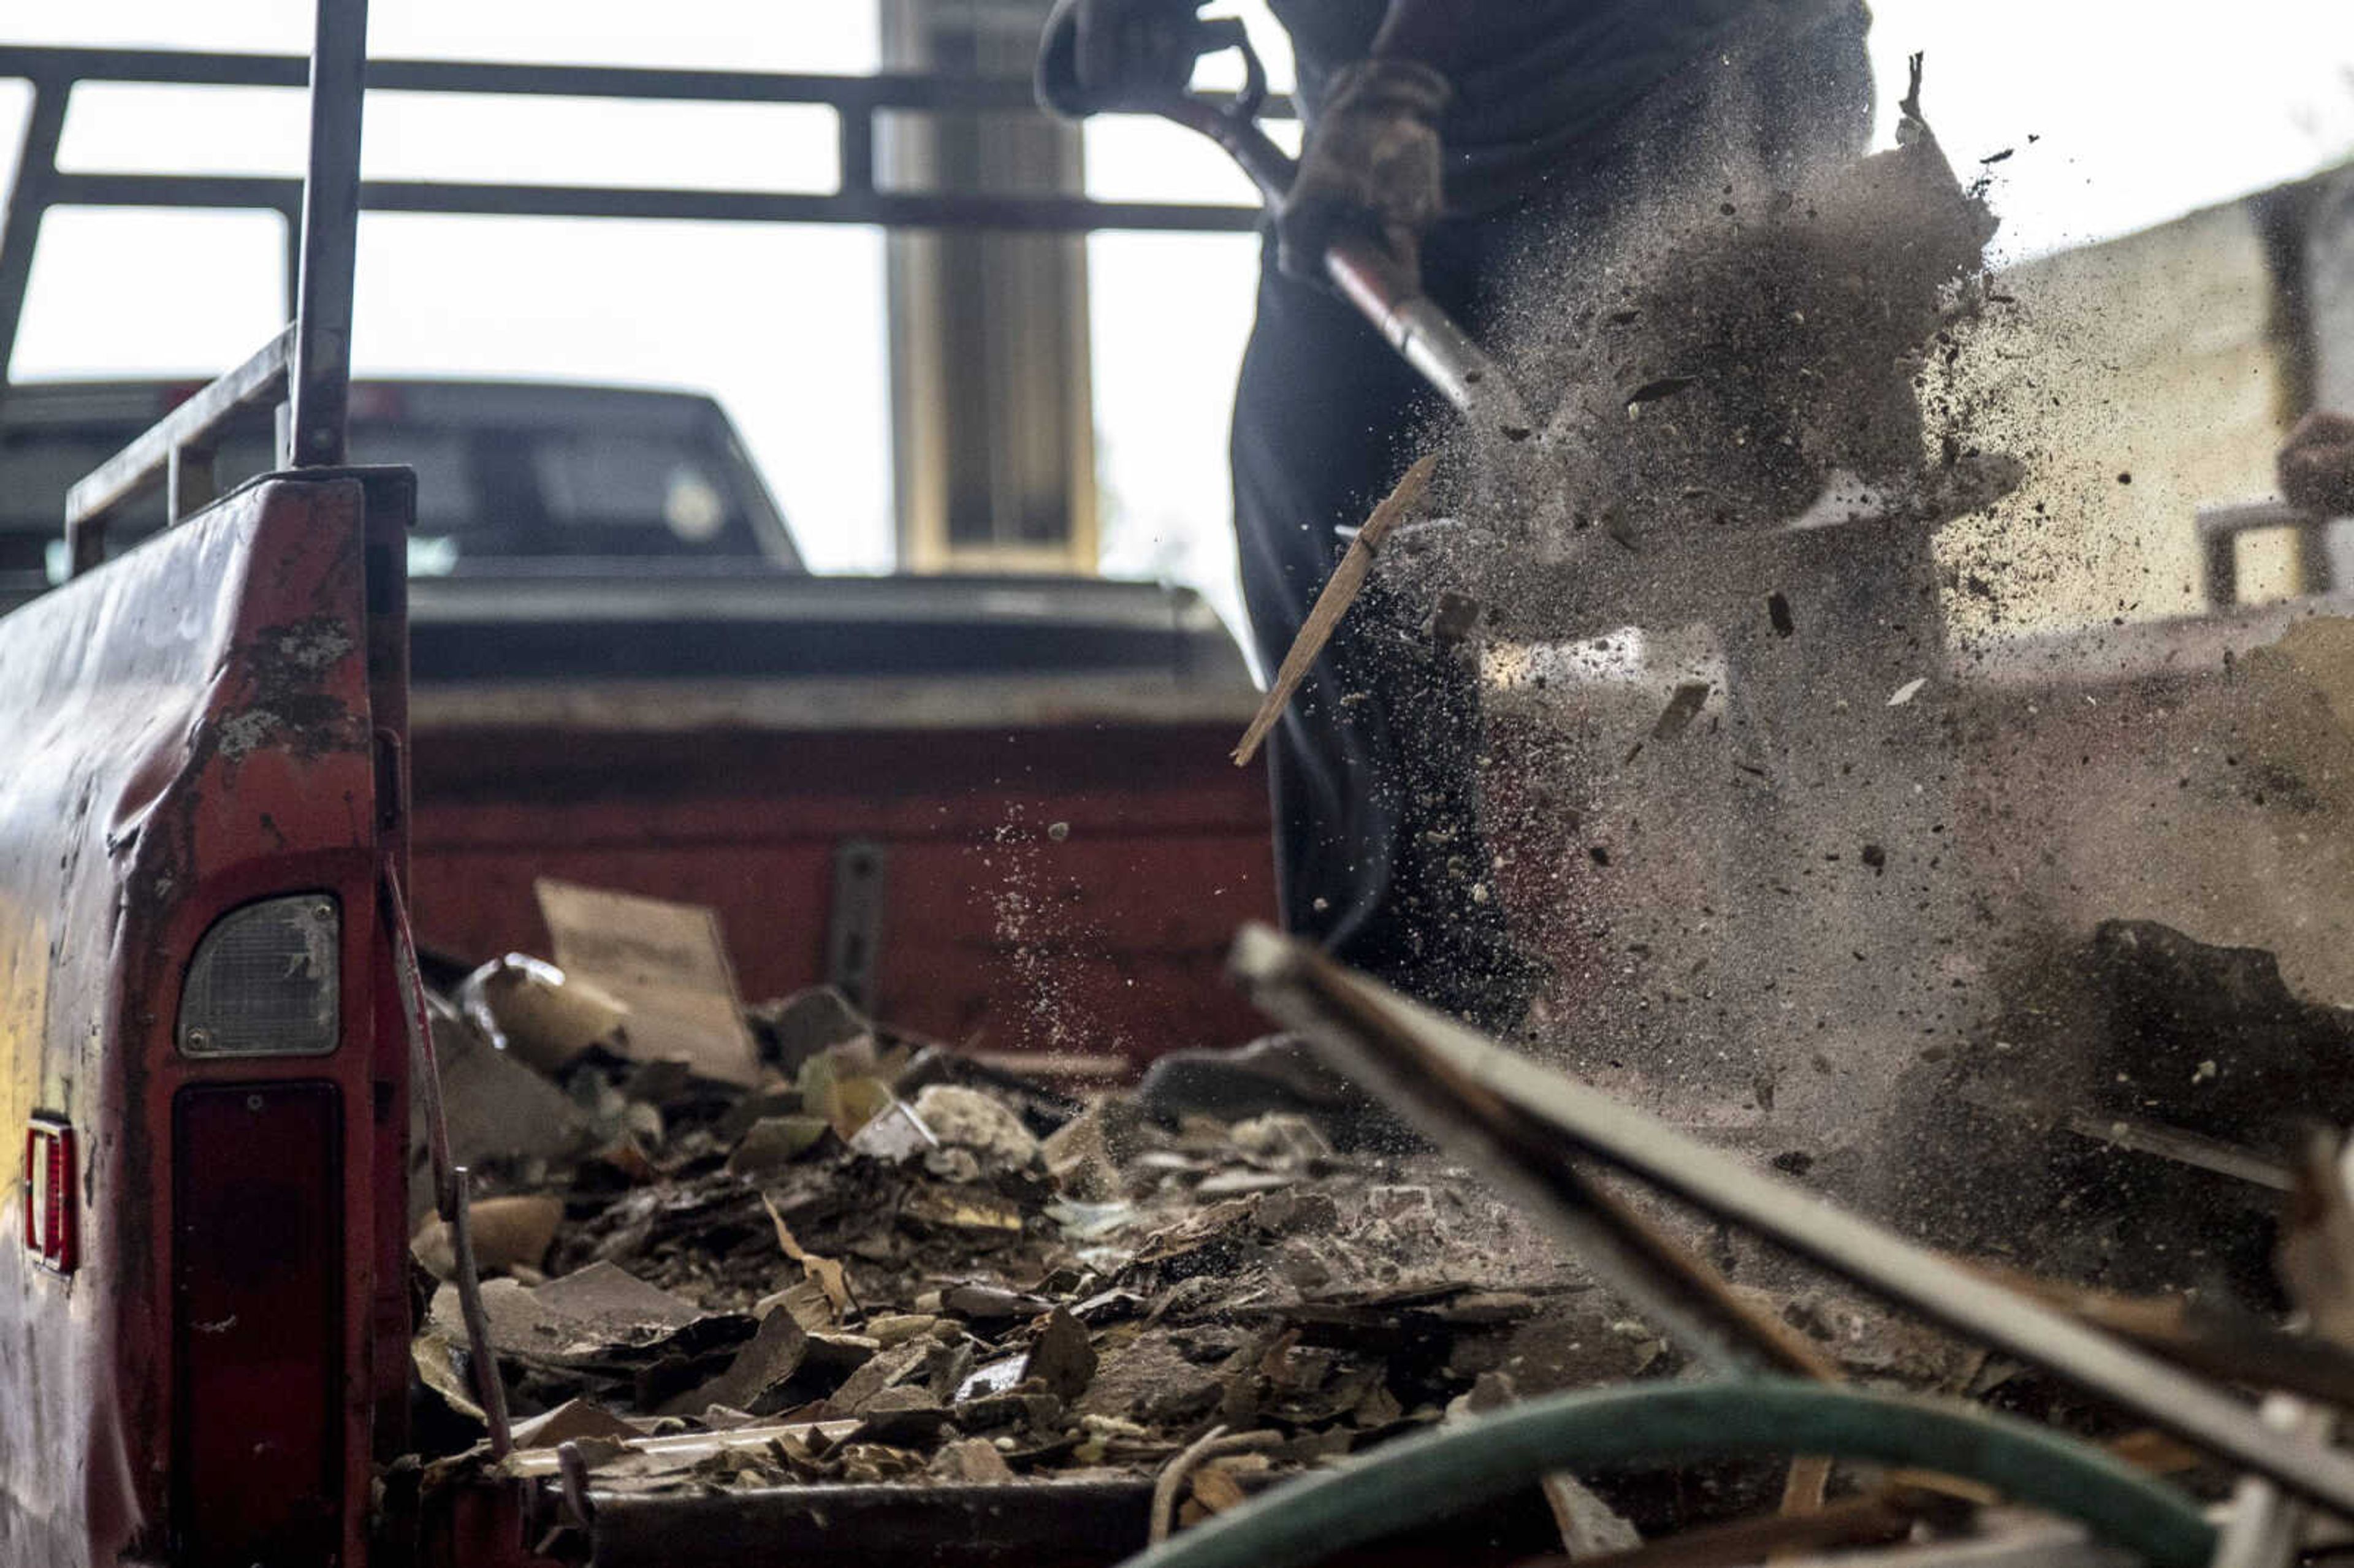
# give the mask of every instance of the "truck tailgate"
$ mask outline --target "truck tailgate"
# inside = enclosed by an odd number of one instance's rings
[[[405,470],[266,479],[0,621],[0,732],[13,743],[0,787],[0,1082],[9,1137],[49,1154],[59,1202],[1,1219],[1,1298],[0,1561],[76,1565],[134,1557],[189,1563],[355,1560],[365,1522],[374,1408],[406,1384],[402,1182],[406,1068],[398,1025],[378,1027],[374,912],[383,855],[398,847],[398,746],[405,675],[399,541],[410,493]],[[275,902],[300,906],[301,996],[328,1025],[291,1052],[247,1027],[254,987],[238,982],[201,1027],[182,1011],[194,957],[243,912]],[[196,1453],[207,1460],[203,1495],[189,1490]],[[283,1347],[308,1342],[319,1352],[289,1363]]]

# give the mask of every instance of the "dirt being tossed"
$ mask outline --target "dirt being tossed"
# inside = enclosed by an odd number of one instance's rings
[[[1560,251],[1522,270],[1497,340],[1543,425],[1533,440],[1458,428],[1447,436],[1457,515],[1479,522],[1489,545],[1518,560],[1588,556],[1598,536],[1630,553],[1693,534],[1787,525],[1831,491],[1873,509],[1953,511],[1945,494],[1970,445],[1942,400],[1924,414],[1924,375],[1954,325],[1978,310],[1976,278],[1997,222],[1978,192],[1962,186],[1917,109],[1917,76],[1893,151],[1794,170],[1755,158],[1707,156],[1681,180],[1647,191],[1599,235],[1567,236]]]
[[[1951,369],[1983,304],[1982,256],[1996,225],[1978,192],[1963,186],[1918,111],[1914,94],[1895,149],[1865,158],[1827,153],[1795,166],[1744,154],[1731,132],[1516,280],[1517,300],[1492,337],[1538,414],[1533,439],[1456,427],[1441,463],[1457,526],[1423,529],[1384,558],[1389,599],[1422,608],[1450,593],[1481,607],[1465,666],[1479,687],[1484,892],[1502,904],[1514,940],[1549,969],[1520,1033],[1534,1049],[1653,1109],[1812,1163],[1829,1184],[1861,1198],[1885,1164],[1870,1129],[1891,1113],[1914,1052],[1948,1047],[1978,1022],[1967,977],[1977,906],[1948,856],[1953,813],[1937,707],[1913,700],[1938,675],[1944,636],[1934,528],[2001,493],[2018,471],[1978,448]]]

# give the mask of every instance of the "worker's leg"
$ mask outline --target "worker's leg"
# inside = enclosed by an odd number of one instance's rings
[[[1269,741],[1279,885],[1285,924],[1352,964],[1447,1009],[1498,1028],[1514,1022],[1526,997],[1525,966],[1509,947],[1498,905],[1474,892],[1488,874],[1475,807],[1477,708],[1467,671],[1396,619],[1373,589],[1345,620]],[[1264,670],[1278,666],[1342,548],[1336,526],[1359,524],[1407,466],[1437,408],[1421,382],[1347,304],[1328,291],[1280,276],[1269,263],[1262,271],[1257,318],[1237,390],[1233,454],[1241,568],[1255,647]],[[1434,273],[1449,270],[1450,242],[1435,236]]]

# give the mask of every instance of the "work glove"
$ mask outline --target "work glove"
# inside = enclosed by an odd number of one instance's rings
[[[2285,499],[2296,507],[2329,517],[2354,515],[2354,416],[2316,411],[2304,417],[2277,457],[2278,478]]]
[[[1072,120],[1104,111],[1158,110],[1188,89],[1197,57],[1216,45],[1197,12],[1207,0],[1057,0],[1043,35],[1035,78],[1036,97],[1048,111]]]
[[[1438,118],[1453,97],[1446,77],[1426,65],[1405,59],[1373,58],[1344,67],[1331,78],[1322,109],[1307,139],[1294,183],[1276,221],[1280,268],[1302,280],[1321,280],[1325,250],[1343,235],[1372,240],[1418,291],[1420,236],[1442,210],[1442,182]]]

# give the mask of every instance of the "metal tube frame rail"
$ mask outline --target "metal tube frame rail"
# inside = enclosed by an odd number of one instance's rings
[[[2226,609],[2240,602],[2236,544],[2242,535],[2279,530],[2290,531],[2296,540],[2299,592],[2305,595],[2325,594],[2336,588],[2327,546],[2327,525],[2338,519],[2304,511],[2283,501],[2267,500],[2239,503],[2200,506],[2195,514],[2195,529],[2200,550],[2203,596],[2210,610]]]
[[[651,101],[822,106],[836,114],[836,189],[814,193],[429,181],[361,181],[359,210],[419,214],[827,224],[1025,232],[1240,232],[1258,223],[1259,208],[1235,205],[1114,201],[1073,196],[926,193],[878,188],[876,128],[885,113],[1024,112],[1035,109],[1029,81],[902,73],[866,76],[375,58],[365,63],[366,88],[381,91]],[[307,62],[294,56],[0,45],[0,78],[28,80],[34,94],[0,237],[0,395],[4,395],[42,217],[54,206],[275,210],[288,226],[290,294],[299,273],[304,181],[273,176],[198,175],[59,171],[56,159],[70,92],[80,82],[292,88],[309,81]],[[1254,104],[1261,114],[1288,116],[1289,101],[1272,96]]]
[[[68,491],[65,523],[70,573],[78,576],[103,560],[105,524],[111,514],[163,481],[166,482],[166,524],[173,524],[213,499],[213,450],[227,423],[239,409],[282,395],[297,336],[296,327],[290,324],[241,365],[197,391]]]
[[[228,421],[242,408],[284,394],[289,408],[282,461],[292,467],[337,466],[345,460],[361,139],[365,89],[367,0],[318,0],[313,49],[308,70],[310,125],[306,175],[302,185],[301,228],[294,321],[239,366],[205,387],[69,491],[65,522],[69,572],[78,576],[103,561],[106,524],[111,514],[160,482],[167,484],[166,524],[176,523],[214,496],[214,450]],[[65,90],[37,87],[34,118],[48,155],[48,167],[32,172],[49,200],[58,198],[54,135],[42,121],[46,111],[62,118]],[[23,234],[24,270],[28,274],[33,237],[12,199],[3,252]],[[8,256],[0,252],[0,281],[6,281]]]

